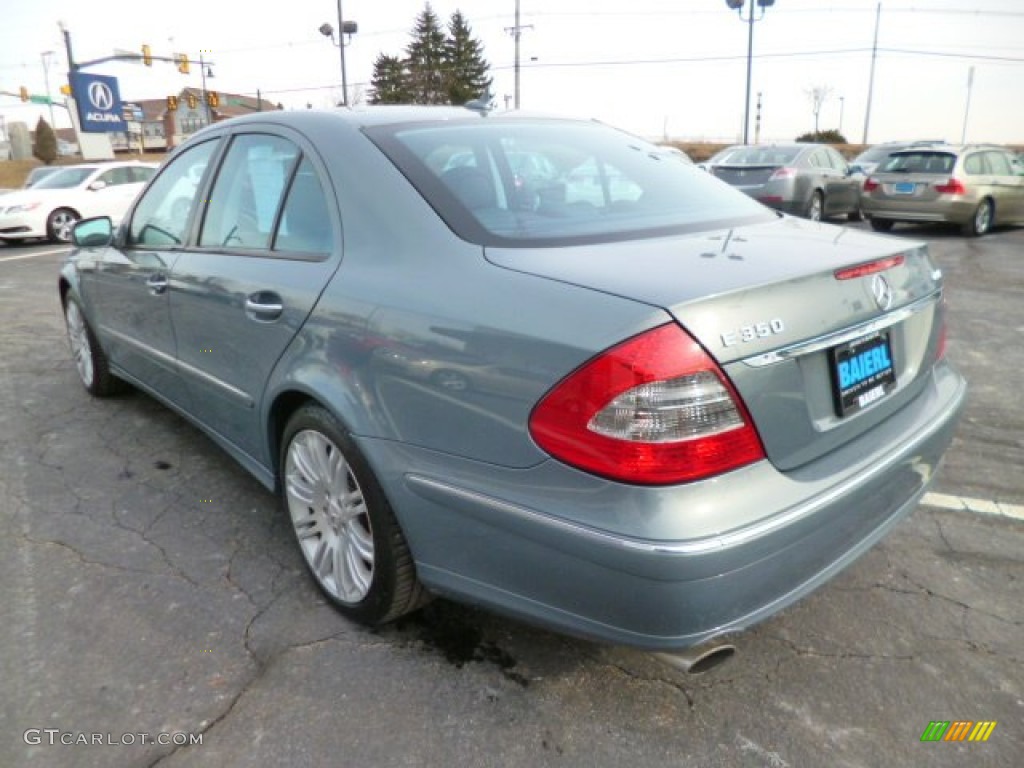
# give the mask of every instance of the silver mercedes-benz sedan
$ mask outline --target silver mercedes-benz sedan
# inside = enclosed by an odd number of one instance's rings
[[[372,625],[397,618],[440,594],[574,634],[651,650],[681,650],[762,621],[836,575],[913,510],[934,477],[965,400],[965,381],[947,360],[942,277],[925,245],[783,216],[651,144],[597,123],[437,108],[368,108],[257,114],[200,131],[169,158],[115,231],[104,217],[80,222],[58,285],[77,372],[90,394],[104,396],[130,383],[189,419],[280,497],[303,556],[317,585],[346,616]],[[527,156],[547,171],[526,176],[515,170]]]

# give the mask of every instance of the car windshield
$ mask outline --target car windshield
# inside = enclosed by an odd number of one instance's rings
[[[33,185],[32,189],[66,189],[75,187],[79,185],[89,177],[96,169],[90,167],[80,168],[72,168],[63,169],[47,176]]]
[[[655,145],[602,125],[512,118],[482,121],[468,124],[383,126],[366,129],[367,135],[382,149],[461,238],[486,245],[549,245],[617,240],[704,229],[729,223],[770,218],[772,214],[755,201],[692,166],[685,165]]]
[[[906,173],[925,173],[948,174],[952,171],[956,161],[956,155],[946,152],[922,151],[906,151],[893,154],[879,169],[883,172]]]
[[[737,165],[785,165],[793,162],[801,151],[800,147],[771,147],[751,146],[749,147],[740,147],[724,151],[717,156],[714,164]]]

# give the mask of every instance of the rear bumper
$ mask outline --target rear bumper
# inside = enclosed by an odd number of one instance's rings
[[[940,204],[932,203],[898,203],[874,200],[869,197],[862,197],[862,212],[868,217],[895,221],[961,224],[971,219],[977,207],[977,202],[970,200],[945,201]]]
[[[437,457],[387,455],[392,448],[372,440],[363,443],[375,466],[384,465],[385,486],[409,540],[421,579],[433,590],[567,632],[618,644],[660,650],[693,646],[721,634],[741,630],[767,618],[824,583],[866,551],[915,508],[930,483],[953,434],[966,395],[966,384],[957,373],[943,364],[920,397],[890,419],[828,457],[790,473],[780,473],[766,461],[705,483],[662,489],[625,487],[590,477],[552,462],[511,475],[491,469],[487,478],[456,471],[446,475],[429,466]],[[603,528],[585,523],[587,517],[607,523]]]

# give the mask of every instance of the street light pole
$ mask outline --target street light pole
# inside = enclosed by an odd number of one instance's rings
[[[749,144],[750,105],[751,99],[752,75],[752,56],[754,23],[764,18],[767,8],[774,5],[775,0],[750,0],[746,18],[743,14],[743,10],[746,0],[726,0],[727,6],[732,10],[737,10],[740,20],[748,24],[748,42],[745,95],[744,105],[743,138],[743,145]],[[760,9],[759,16],[755,10],[755,3]]]
[[[41,52],[41,58],[44,70],[44,77],[45,89],[49,111],[50,123],[52,129],[57,130],[54,121],[53,105],[51,96],[48,69],[48,57],[56,53],[51,50]]]
[[[207,119],[207,125],[211,125],[213,121],[212,114],[207,91],[206,78],[207,80],[207,67],[201,51],[199,57],[202,87],[202,97],[204,105],[204,109]],[[212,70],[209,74],[212,76]]]
[[[341,65],[342,87],[343,91],[342,98],[342,106],[348,106],[347,76],[344,34],[345,26],[343,17],[342,0],[337,0],[338,29],[339,33],[340,67]]]

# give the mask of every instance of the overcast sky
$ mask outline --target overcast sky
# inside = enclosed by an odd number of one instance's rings
[[[521,105],[525,109],[596,118],[650,138],[731,142],[742,137],[748,26],[721,0],[521,0]],[[175,0],[163,3],[114,0],[8,0],[0,16],[0,90],[16,92],[22,84],[35,94],[45,93],[42,51],[53,50],[49,87],[56,97],[67,67],[58,19],[69,28],[77,61],[109,55],[116,48],[138,51],[144,42],[161,56],[180,51],[213,59],[211,89],[255,96],[257,90],[288,108],[328,107],[341,97],[339,51],[316,30],[325,21],[337,26],[336,0],[294,0],[276,4],[221,0]],[[966,140],[1024,144],[1024,0],[882,0],[868,141],[931,138],[959,141],[967,115]],[[762,94],[761,140],[788,140],[815,127],[808,91],[819,86],[830,91],[819,117],[819,128],[839,128],[853,143],[863,141],[877,0],[778,0],[754,26],[753,92]],[[374,58],[380,53],[401,54],[423,0],[343,0],[344,17],[359,24],[346,55],[350,94],[368,88]],[[431,5],[444,22],[456,8],[465,14],[491,65],[498,107],[514,93],[514,0],[435,0]],[[123,99],[157,98],[200,83],[197,65],[184,77],[170,64],[138,65],[111,63],[89,70],[119,77]],[[46,110],[24,105],[15,97],[0,95],[0,115],[33,124]],[[55,110],[58,128],[70,125],[65,113]],[[967,110],[969,72],[973,68],[973,86]]]

